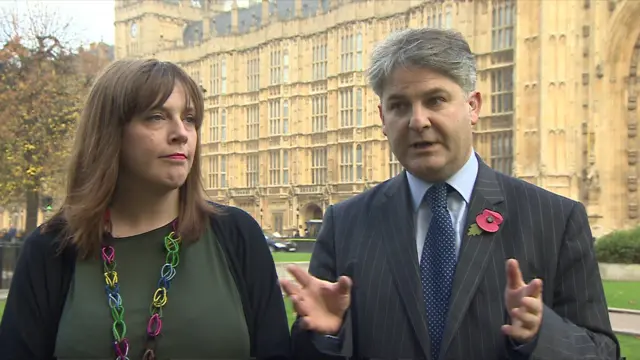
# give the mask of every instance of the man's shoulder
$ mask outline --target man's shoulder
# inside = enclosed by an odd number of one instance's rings
[[[398,181],[397,177],[394,177],[376,185],[358,194],[347,199],[332,205],[336,211],[353,210],[351,209],[358,208],[367,207],[371,205],[375,199],[382,195],[386,192],[393,181]]]
[[[515,177],[501,173],[496,171],[496,178],[501,185],[503,191],[503,195],[509,200],[509,198],[520,198],[525,197],[530,198],[534,197],[538,199],[550,201],[550,205],[561,205],[569,209],[578,204],[579,202],[570,198],[553,192],[537,185]]]

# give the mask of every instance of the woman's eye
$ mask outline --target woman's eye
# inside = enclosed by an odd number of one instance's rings
[[[155,121],[162,120],[165,118],[160,114],[153,114],[148,117],[148,120],[153,120]]]

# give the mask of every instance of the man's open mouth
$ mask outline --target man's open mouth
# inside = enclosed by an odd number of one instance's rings
[[[417,142],[412,144],[412,147],[416,149],[426,149],[433,146],[437,144],[438,143],[434,142],[423,141],[421,142]]]

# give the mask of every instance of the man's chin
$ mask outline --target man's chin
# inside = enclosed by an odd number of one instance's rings
[[[425,181],[433,183],[447,180],[450,176],[447,175],[446,167],[447,163],[441,159],[434,158],[432,159],[423,159],[420,161],[416,161],[410,165],[407,169],[411,174]]]

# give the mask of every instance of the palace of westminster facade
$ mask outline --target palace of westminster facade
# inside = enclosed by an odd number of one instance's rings
[[[237,206],[252,214],[266,230],[289,234],[304,227],[307,220],[320,218],[327,206],[353,196],[399,173],[403,169],[391,153],[381,130],[376,96],[367,85],[366,70],[372,47],[393,31],[409,27],[453,28],[465,35],[478,59],[478,88],[485,101],[474,139],[475,149],[492,168],[585,203],[595,235],[639,224],[640,219],[638,111],[640,46],[640,1],[630,0],[244,0],[129,0],[116,0],[116,58],[155,58],[179,63],[205,90],[205,119],[201,131],[204,187],[212,200]]]

